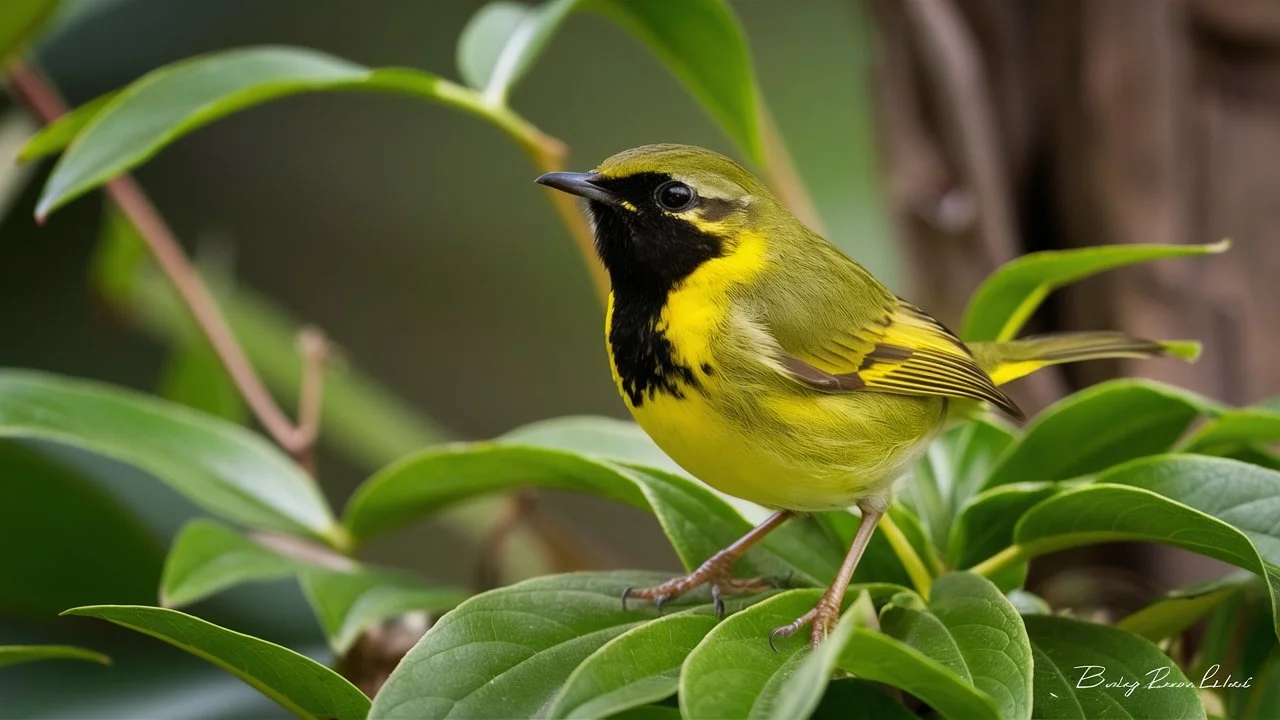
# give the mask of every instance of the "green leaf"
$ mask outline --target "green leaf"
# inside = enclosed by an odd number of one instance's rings
[[[310,566],[306,563],[286,557],[224,525],[209,520],[197,519],[188,523],[175,539],[165,563],[160,592],[160,603],[167,607],[181,607],[246,582],[289,578]]]
[[[573,670],[608,641],[658,616],[650,604],[634,604],[624,611],[620,598],[624,589],[654,584],[667,578],[651,573],[620,572],[612,573],[585,573],[540,577],[472,597],[439,620],[399,664],[376,697],[370,718],[532,717],[550,705]]]
[[[1220,253],[1229,249],[1229,241],[1205,245],[1114,245],[1027,254],[1001,266],[986,279],[974,294],[965,313],[962,336],[967,341],[1005,341],[1013,339],[1048,295],[1055,290],[1101,272],[1125,266],[1163,258]]]
[[[27,371],[1,370],[0,375],[0,437],[39,438],[78,447],[145,469],[215,515],[250,526],[318,536],[332,542],[342,542],[322,495],[300,468],[260,437],[240,427],[119,388]]]
[[[584,492],[653,512],[687,568],[693,568],[746,533],[751,525],[708,489],[687,478],[654,470],[629,468],[560,451],[527,446],[475,443],[430,450],[410,457],[383,470],[358,489],[344,513],[346,526],[357,541],[363,542],[460,501],[488,493],[534,487]],[[831,581],[845,550],[825,539],[814,525],[793,520],[769,535],[737,564],[741,575],[784,576],[794,571],[797,579],[816,585]]]
[[[1194,585],[1169,592],[1162,598],[1138,610],[1115,623],[1116,627],[1135,634],[1153,642],[1157,642],[1182,634],[1228,598],[1241,592],[1242,586],[1256,582],[1257,577],[1246,573],[1235,573],[1227,577]]]
[[[527,73],[544,49],[550,39],[571,12],[581,5],[581,0],[552,0],[533,7],[522,3],[499,1],[483,6],[467,24],[459,38],[457,61],[463,79],[472,87],[483,92],[486,101],[498,105],[505,105],[510,91]]]
[[[1021,439],[1005,453],[986,481],[987,488],[1010,483],[1063,480],[1103,470],[1125,461],[1168,451],[1198,416],[1216,412],[1216,406],[1209,401],[1186,391],[1145,380],[1116,380],[1099,384],[1069,396],[1043,411],[1026,429]]]
[[[1280,633],[1280,530],[1274,519],[1280,515],[1280,473],[1229,459],[1173,455],[1141,459],[1118,467],[1098,476],[1094,484],[1062,492],[1029,509],[1018,523],[1014,536],[1024,559],[1086,544],[1128,540],[1154,541],[1178,547],[1222,560],[1257,574],[1268,582],[1276,631]]]
[[[1061,490],[1060,483],[1027,482],[1008,484],[992,488],[973,497],[961,510],[954,527],[950,546],[953,550],[952,565],[961,568],[969,567],[1012,546],[1016,526],[1025,512]]]
[[[806,654],[795,669],[780,685],[771,681],[758,698],[750,716],[761,716],[782,720],[810,717],[827,694],[831,678],[847,645],[855,627],[876,626],[877,620],[875,608],[868,594],[864,590],[845,613],[837,625],[815,650]]]
[[[715,627],[688,656],[680,675],[680,706],[685,719],[769,717],[787,681],[798,669],[807,655],[808,631],[792,639],[780,641],[776,652],[771,649],[768,638],[773,629],[791,622],[814,607],[821,595],[818,589],[805,589],[782,593],[728,617]],[[839,648],[852,628],[852,623],[842,622],[835,637]]]
[[[118,93],[110,91],[70,111],[46,126],[29,139],[19,152],[17,158],[19,162],[28,162],[59,153],[67,147],[92,119],[96,117]]]
[[[509,2],[494,2],[482,8],[463,30],[458,49],[458,66],[464,78],[473,88],[482,89],[487,103],[504,106],[511,88],[529,71],[561,24],[577,9],[591,10],[610,18],[644,42],[670,68],[752,161],[763,164],[763,146],[760,127],[758,89],[746,40],[738,20],[725,0],[684,0],[679,3],[650,2],[645,0],[551,0],[535,7]]]
[[[362,720],[369,711],[370,701],[349,682],[328,668],[287,648],[224,628],[175,610],[140,606],[87,606],[69,610],[63,614],[100,618],[154,637],[206,660],[235,675],[298,717],[317,720],[324,718]]]
[[[91,471],[60,458],[53,449],[15,440],[0,440],[0,538],[0,615],[50,616],[70,606],[105,599],[115,602],[147,602],[153,597],[163,558],[163,545],[136,516],[98,485]],[[50,573],[50,568],[66,569]]]
[[[863,679],[888,684],[917,696],[944,717],[956,720],[996,720],[999,716],[995,700],[954,671],[903,642],[880,632],[874,632],[865,628],[856,628],[840,662],[841,669],[851,672]]]
[[[78,647],[57,645],[39,645],[37,646],[0,646],[0,667],[30,662],[49,660],[67,659],[93,662],[105,665],[111,665],[110,658],[98,652]]]
[[[423,611],[442,611],[454,607],[467,598],[468,594],[463,590],[432,585],[408,573],[368,568],[358,568],[346,571],[311,568],[302,575],[303,589],[335,653],[342,655],[350,649],[362,633],[378,623],[410,612]]]
[[[1220,699],[1224,707],[1222,717],[1263,720],[1276,717],[1280,707],[1280,698],[1275,697],[1280,681],[1280,647],[1272,630],[1272,616],[1270,596],[1264,582],[1256,581],[1242,587],[1211,612],[1202,635],[1191,675]],[[1247,679],[1250,687],[1243,687],[1241,683]],[[1229,677],[1235,684],[1225,682]]]
[[[914,648],[958,675],[995,701],[1001,718],[1030,718],[1032,670],[1031,650],[1021,617],[997,587],[985,578],[969,573],[950,573],[940,577],[933,588],[926,608],[914,594],[904,594],[909,601],[895,599],[881,613],[881,626],[885,633]]]
[[[1196,689],[1172,660],[1151,643],[1135,635],[1112,627],[1049,615],[1033,615],[1024,618],[1035,659],[1034,718],[1153,718],[1204,718],[1205,714]]]
[[[946,555],[950,550],[952,524],[964,504],[983,484],[1000,456],[1015,439],[1013,432],[1003,425],[984,418],[971,420],[949,431],[930,445],[925,455],[916,462],[911,480],[903,489],[900,500],[916,514],[937,549]]]
[[[1280,412],[1261,409],[1244,408],[1225,412],[1210,420],[1190,434],[1179,446],[1180,451],[1210,454],[1224,454],[1249,445],[1274,443],[1280,441]]]
[[[618,712],[666,698],[676,693],[682,665],[690,652],[718,622],[712,615],[686,611],[651,621],[615,637],[586,658],[570,675],[547,713],[549,718],[590,718],[614,716]]]
[[[6,0],[4,11],[0,16],[0,61],[6,60],[11,56],[23,50],[25,45],[43,26],[57,8],[59,0]]]
[[[567,451],[588,457],[616,462],[627,465],[641,466],[689,476],[682,468],[667,456],[637,423],[602,416],[566,416],[536,422],[523,426],[502,435],[497,440],[505,444],[528,445]]]
[[[146,161],[162,148],[194,130],[237,111],[283,97],[306,92],[347,90],[400,94],[436,101],[484,117],[517,138],[527,138],[530,129],[514,115],[489,108],[471,91],[427,73],[405,69],[372,69],[325,54],[305,49],[269,46],[231,50],[188,59],[154,70],[120,91],[89,119],[54,168],[37,205],[36,215],[42,218],[73,199]]]

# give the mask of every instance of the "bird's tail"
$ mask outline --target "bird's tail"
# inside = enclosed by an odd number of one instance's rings
[[[1087,360],[1111,358],[1142,358],[1164,356],[1175,356],[1194,362],[1200,351],[1199,343],[1192,341],[1152,341],[1117,332],[1080,332],[1034,336],[1007,342],[977,342],[969,344],[969,348],[981,367],[989,374],[997,386],[1051,365]]]

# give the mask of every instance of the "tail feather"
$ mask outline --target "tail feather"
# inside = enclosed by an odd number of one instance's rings
[[[1200,344],[1193,341],[1152,341],[1117,332],[1078,332],[1029,337],[1014,341],[997,343],[983,342],[969,344],[969,348],[981,367],[989,374],[996,385],[1003,384],[1050,365],[1088,360],[1112,358],[1143,358],[1163,356],[1175,356],[1193,362],[1199,354]]]

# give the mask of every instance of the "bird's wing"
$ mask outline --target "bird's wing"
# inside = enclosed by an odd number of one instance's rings
[[[1023,414],[1013,401],[995,385],[990,376],[980,367],[964,344],[940,323],[916,307],[894,297],[870,322],[856,322],[846,329],[827,325],[819,337],[808,336],[805,342],[778,342],[783,355],[777,360],[791,377],[813,388],[829,392],[872,391],[896,394],[970,398],[991,403],[1012,416],[1021,419]]]

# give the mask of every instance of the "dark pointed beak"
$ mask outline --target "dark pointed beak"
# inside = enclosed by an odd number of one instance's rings
[[[595,183],[601,179],[597,173],[552,172],[544,174],[537,178],[535,182],[573,195],[615,206],[620,204],[620,198],[608,190]]]

